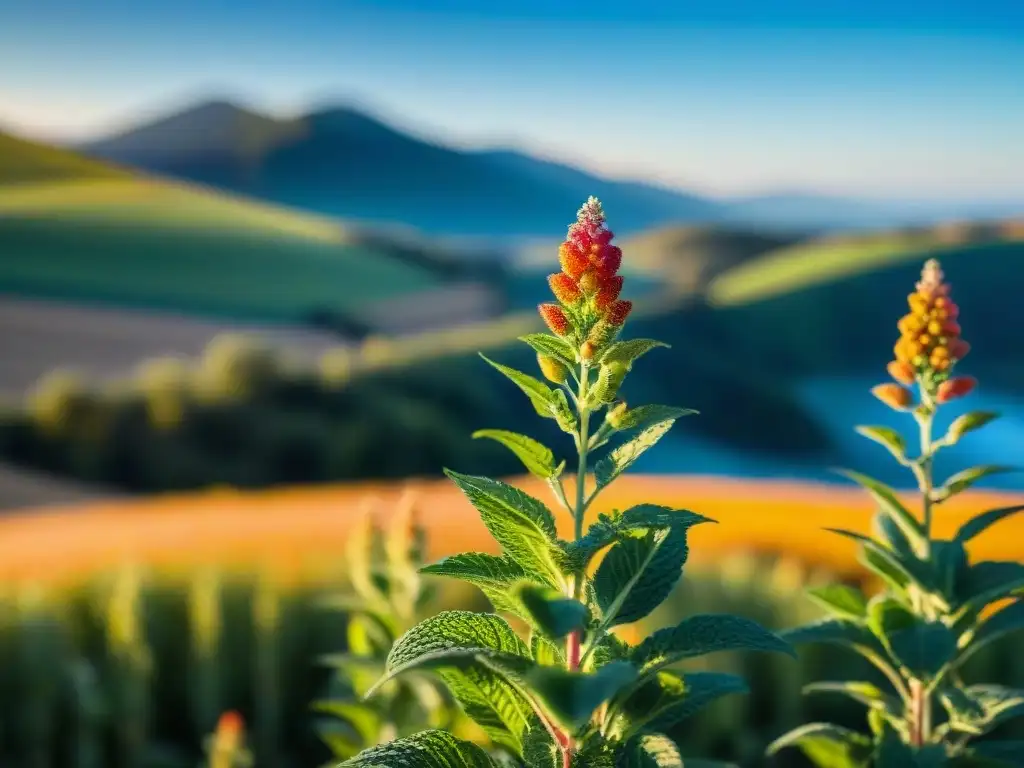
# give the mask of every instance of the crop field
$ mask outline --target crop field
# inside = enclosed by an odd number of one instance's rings
[[[430,533],[431,558],[463,550],[491,551],[495,545],[472,507],[448,480],[387,484],[361,483],[298,489],[277,489],[253,493],[224,490],[191,495],[169,495],[144,499],[97,500],[0,519],[0,581],[31,580],[58,582],[78,579],[127,562],[172,571],[208,566],[265,569],[301,578],[337,568],[348,532],[362,509],[372,504],[385,518],[403,492],[415,493]],[[603,493],[593,507],[592,514],[643,502],[688,509],[714,518],[719,524],[699,527],[691,534],[694,562],[736,550],[779,554],[846,574],[860,573],[853,544],[822,529],[827,526],[867,532],[873,507],[867,495],[857,489],[750,480],[627,476]],[[951,502],[936,521],[938,535],[952,533],[973,511],[1024,503],[1024,496],[979,491],[967,493]],[[972,552],[979,557],[995,559],[1024,558],[1024,518],[1018,516],[1004,523],[999,532],[978,539]],[[538,480],[515,478],[513,483],[547,502],[551,493]]]

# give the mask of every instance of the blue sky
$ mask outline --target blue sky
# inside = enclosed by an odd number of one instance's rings
[[[330,102],[355,102],[402,128],[459,145],[512,145],[611,175],[643,177],[712,194],[811,191],[880,198],[1024,200],[1024,4],[1020,0],[960,2],[757,0],[690,2],[539,0],[499,3],[482,0],[379,0],[359,3],[346,0],[177,0],[171,4],[131,0],[35,0],[30,3],[0,3],[0,123],[26,134],[56,140],[78,140],[207,97],[231,97],[258,109],[287,114]]]

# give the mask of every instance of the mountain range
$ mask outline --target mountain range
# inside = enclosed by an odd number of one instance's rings
[[[996,217],[1020,212],[1024,206],[889,204],[805,194],[781,194],[738,199],[714,199],[641,181],[607,179],[574,167],[509,150],[466,150],[438,144],[405,133],[352,107],[332,107],[285,119],[264,115],[228,101],[207,101],[75,148],[93,157],[286,205],[373,224],[402,224],[432,235],[501,238],[549,237],[565,228],[566,216],[591,194],[601,197],[622,235],[678,223],[711,223],[781,229],[822,230],[922,225],[949,218]]]

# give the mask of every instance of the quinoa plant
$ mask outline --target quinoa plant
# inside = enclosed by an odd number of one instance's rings
[[[329,599],[331,606],[347,611],[347,651],[329,656],[324,661],[335,670],[332,695],[314,704],[314,710],[328,717],[316,724],[320,736],[335,758],[344,760],[369,747],[428,728],[455,731],[463,718],[451,697],[438,680],[412,676],[388,682],[370,701],[363,698],[381,676],[396,639],[422,618],[435,593],[419,572],[425,562],[426,530],[419,522],[415,499],[406,494],[385,531],[368,509],[348,539],[346,563],[352,591]]]
[[[858,473],[845,473],[868,491],[878,506],[871,537],[847,530],[831,530],[859,543],[859,560],[883,581],[885,589],[869,600],[858,588],[834,585],[810,591],[810,596],[830,613],[829,618],[784,634],[792,644],[827,643],[850,647],[872,662],[890,683],[886,690],[865,682],[832,682],[811,684],[810,691],[843,694],[867,706],[870,736],[823,723],[808,724],[784,735],[769,748],[770,753],[789,746],[799,746],[818,766],[897,768],[917,766],[1024,766],[1024,742],[979,739],[1013,716],[1024,715],[1024,692],[993,684],[966,684],[959,670],[966,660],[991,642],[1024,627],[1024,564],[1010,561],[972,562],[964,546],[998,521],[1024,509],[1018,506],[988,510],[973,517],[949,540],[933,536],[933,520],[943,504],[986,476],[1009,469],[1001,466],[974,466],[936,484],[933,469],[936,454],[992,421],[998,414],[978,411],[958,415],[941,438],[932,434],[938,408],[969,393],[977,383],[972,377],[952,375],[969,350],[957,321],[959,311],[937,260],[927,261],[915,290],[909,297],[910,312],[898,322],[901,335],[888,370],[895,382],[874,387],[873,394],[893,409],[913,415],[920,441],[916,457],[908,457],[905,436],[886,426],[860,426],[856,431],[884,446],[917,479],[920,513],[914,514],[888,486]]]
[[[687,557],[688,529],[711,520],[693,512],[645,504],[601,515],[585,530],[585,515],[597,497],[690,410],[658,405],[629,407],[616,396],[633,363],[647,352],[666,345],[650,339],[617,340],[633,305],[622,299],[621,250],[613,244],[599,200],[589,198],[560,248],[561,272],[548,278],[557,301],[538,308],[552,334],[531,334],[520,339],[537,352],[540,371],[553,387],[530,375],[487,360],[527,395],[540,417],[553,419],[574,441],[577,458],[574,485],[565,487],[566,461],[557,461],[552,450],[527,436],[497,429],[475,433],[503,444],[519,458],[529,472],[545,481],[574,525],[571,541],[558,538],[554,513],[543,501],[495,479],[446,472],[472,503],[501,549],[501,554],[462,553],[422,569],[426,573],[462,579],[482,589],[496,613],[446,611],[421,622],[398,639],[387,658],[385,673],[375,690],[398,676],[429,672],[443,680],[459,704],[490,738],[491,752],[442,730],[429,730],[364,751],[342,765],[364,767],[485,768],[507,764],[532,768],[627,768],[683,766],[680,750],[663,732],[720,696],[745,690],[743,679],[722,673],[683,674],[669,668],[680,660],[714,651],[744,649],[790,652],[788,644],[752,621],[729,615],[700,615],[656,632],[633,647],[611,632],[615,627],[645,618],[671,593]],[[504,616],[512,617],[523,635]]]

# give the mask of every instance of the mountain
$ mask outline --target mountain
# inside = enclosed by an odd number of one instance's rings
[[[565,229],[567,212],[573,212],[591,194],[599,195],[614,213],[618,230],[627,233],[670,222],[707,220],[718,216],[718,205],[708,200],[647,184],[602,179],[580,170],[510,151],[462,151],[412,137],[352,108],[331,108],[284,121],[261,115],[229,102],[210,102],[148,123],[78,149],[92,156],[296,207],[373,223],[401,223],[435,235],[517,237],[542,236]]]
[[[212,101],[158,118],[79,148],[88,155],[274,202],[373,224],[402,224],[433,235],[503,239],[549,237],[565,229],[567,211],[573,211],[590,195],[598,195],[613,214],[617,232],[624,235],[667,225],[710,223],[781,231],[855,229],[931,224],[949,217],[1007,216],[1024,209],[1002,204],[973,204],[874,202],[803,193],[781,193],[720,201],[639,181],[610,180],[573,167],[509,150],[467,151],[435,143],[406,134],[352,107],[333,107],[286,120],[268,116],[227,101]]]

